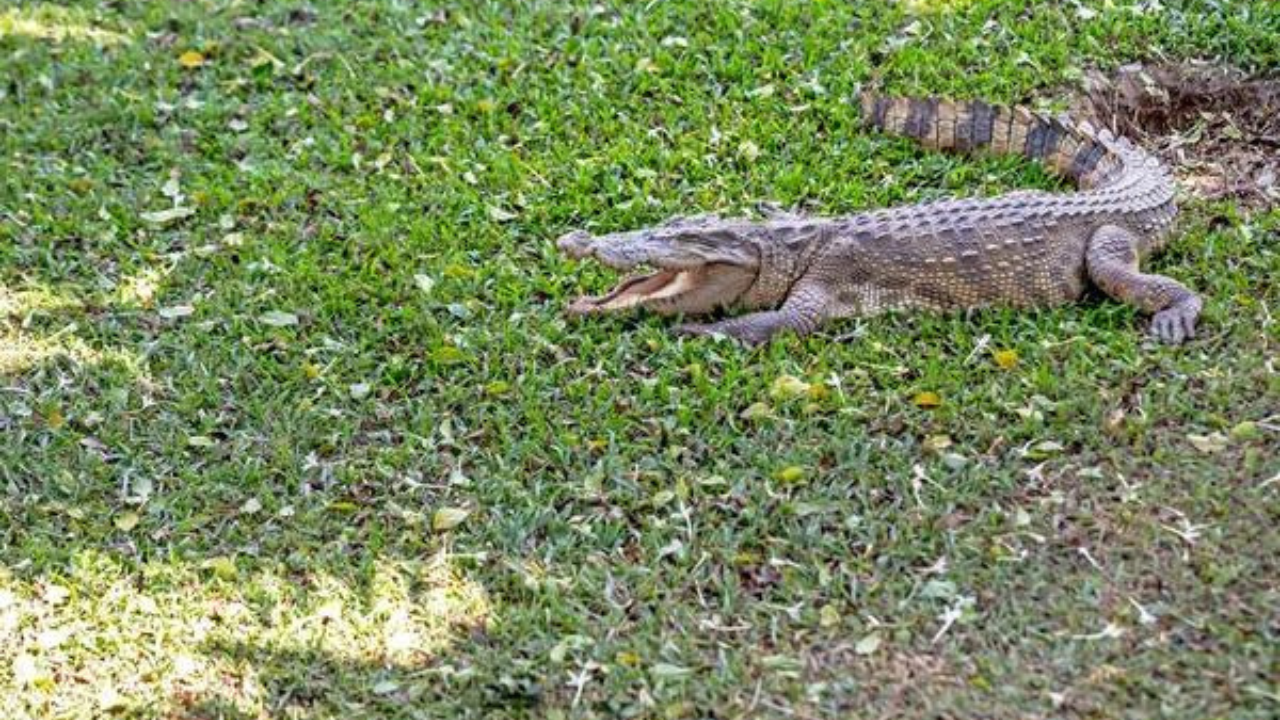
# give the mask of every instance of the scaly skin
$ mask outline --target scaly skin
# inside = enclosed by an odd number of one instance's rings
[[[1160,248],[1176,213],[1173,182],[1166,167],[1127,140],[1070,119],[970,102],[874,97],[862,97],[864,121],[873,128],[918,139],[930,148],[1022,154],[1073,180],[1080,191],[1062,194],[1022,191],[991,199],[948,200],[826,219],[777,214],[761,222],[712,216],[677,219],[658,227],[596,237],[579,230],[559,238],[558,247],[575,258],[591,257],[618,270],[650,265],[659,271],[629,279],[605,296],[580,298],[569,307],[577,315],[610,312],[639,307],[664,314],[703,315],[724,307],[756,311],[707,324],[685,324],[678,329],[685,334],[729,336],[751,344],[765,343],[782,330],[808,334],[826,320],[896,310],[945,311],[999,305],[1021,307],[1056,305],[1078,300],[1090,282],[1111,297],[1153,314],[1152,333],[1165,342],[1178,344],[1193,336],[1202,301],[1190,290],[1170,278],[1138,272],[1139,259]]]

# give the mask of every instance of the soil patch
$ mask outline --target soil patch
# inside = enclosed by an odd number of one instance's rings
[[[1084,92],[1077,99],[1075,111],[1092,118],[1160,155],[1175,171],[1181,184],[1194,196],[1205,199],[1232,198],[1249,207],[1268,207],[1280,204],[1280,78],[1247,77],[1244,72],[1215,64],[1127,65],[1110,76],[1096,71],[1086,74]]]

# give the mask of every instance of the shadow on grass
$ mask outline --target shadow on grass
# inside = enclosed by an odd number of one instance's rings
[[[454,705],[476,716],[488,717],[496,714],[537,716],[543,700],[543,690],[535,679],[507,671],[483,681],[474,678],[469,670],[455,666],[446,652],[418,666],[407,667],[351,659],[319,649],[280,649],[248,644],[215,642],[205,648],[210,656],[225,658],[232,664],[257,668],[262,702],[257,708],[247,709],[243,700],[226,694],[179,695],[173,698],[172,716],[186,720],[236,720],[261,717],[320,718],[367,716],[391,718],[423,717],[414,709],[423,706]]]

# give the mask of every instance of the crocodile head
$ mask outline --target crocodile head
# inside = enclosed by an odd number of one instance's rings
[[[592,258],[611,268],[628,271],[643,267],[649,270],[628,277],[606,295],[578,297],[568,308],[572,314],[593,314],[641,308],[663,314],[699,314],[744,303],[760,275],[763,255],[760,226],[745,220],[722,220],[714,215],[675,220],[655,228],[597,236],[581,231],[575,231],[561,237],[556,244],[562,251],[575,258]]]

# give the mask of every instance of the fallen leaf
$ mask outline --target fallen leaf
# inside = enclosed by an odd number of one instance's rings
[[[127,512],[116,517],[114,521],[115,528],[123,532],[129,532],[135,528],[140,522],[140,516],[135,512]]]
[[[504,222],[517,218],[516,214],[496,206],[491,205],[487,207],[489,217],[496,222]]]
[[[916,394],[912,399],[912,403],[923,409],[934,409],[940,406],[942,402],[941,398],[937,393],[929,391],[924,391]]]
[[[249,515],[255,514],[261,511],[262,507],[261,501],[256,498],[250,498],[241,506],[240,511],[242,514]]]
[[[194,50],[188,50],[178,56],[178,63],[183,67],[189,69],[195,69],[205,64],[206,59],[202,53]]]
[[[433,514],[432,521],[432,530],[439,532],[444,532],[455,528],[461,524],[470,515],[469,511],[459,508],[445,507],[439,509]]]
[[[651,667],[651,674],[656,678],[662,680],[681,679],[690,676],[693,672],[691,669],[672,664],[664,663],[658,663]]]
[[[770,390],[770,395],[776,399],[790,399],[802,396],[808,394],[811,388],[811,384],[791,375],[782,375],[775,380],[771,385]]]
[[[193,306],[187,305],[178,305],[158,309],[159,316],[165,319],[178,319],[190,316],[195,312]]]
[[[352,399],[359,400],[366,398],[371,393],[371,388],[369,384],[365,383],[357,383],[350,385],[349,392]]]
[[[641,658],[637,653],[629,651],[620,651],[615,654],[615,662],[626,667],[635,667],[639,665]]]
[[[957,590],[955,583],[946,580],[932,579],[925,583],[920,593],[920,597],[930,599],[950,599],[956,596]]]
[[[195,209],[188,207],[174,207],[165,210],[141,213],[140,216],[144,221],[159,225],[166,225],[183,219],[195,214]]]
[[[415,283],[421,292],[425,294],[430,294],[434,286],[435,282],[431,277],[423,274],[415,274],[414,279]]]
[[[944,434],[930,435],[923,441],[922,448],[927,452],[934,453],[938,453],[952,446],[953,442],[949,436]]]
[[[1252,421],[1242,421],[1234,426],[1230,432],[1231,439],[1239,441],[1250,441],[1259,439],[1262,435],[1257,424]]]
[[[1049,440],[1036,443],[1028,448],[1024,453],[1025,457],[1036,460],[1048,458],[1061,452],[1065,449],[1064,445],[1058,442]]]
[[[792,465],[778,469],[773,473],[773,477],[776,481],[786,483],[795,483],[805,478],[806,472],[802,466]]]
[[[262,314],[259,318],[260,321],[270,326],[277,327],[293,326],[298,324],[299,320],[297,315],[287,312],[273,310]]]
[[[436,363],[442,365],[454,365],[463,363],[468,360],[468,356],[463,351],[456,347],[450,345],[446,345],[439,348],[434,351],[431,356]]]
[[[859,640],[855,645],[854,649],[856,654],[865,656],[873,654],[880,648],[882,641],[881,637],[877,632],[872,632]]]
[[[771,408],[767,403],[761,402],[756,402],[744,410],[740,415],[741,419],[752,420],[763,419],[771,416]]]
[[[1215,454],[1224,450],[1228,445],[1227,437],[1217,431],[1208,435],[1188,434],[1187,439],[1197,450],[1204,454]]]
[[[819,613],[819,621],[822,628],[831,628],[840,624],[842,617],[839,611],[834,605],[829,604],[823,606]]]
[[[391,680],[384,680],[377,683],[373,686],[372,690],[375,695],[388,695],[395,692],[400,688],[399,684]]]
[[[207,436],[199,435],[187,437],[187,443],[189,447],[200,448],[209,448],[215,446],[216,441]]]

